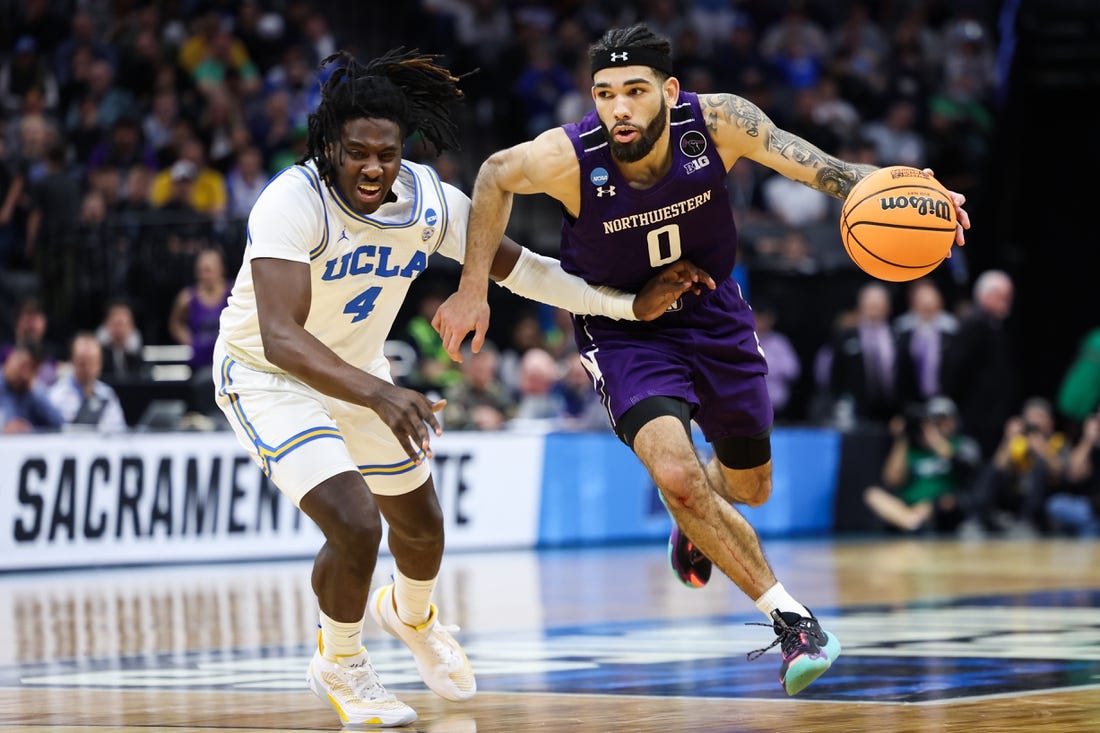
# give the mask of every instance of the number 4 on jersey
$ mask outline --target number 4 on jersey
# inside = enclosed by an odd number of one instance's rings
[[[352,323],[358,322],[364,319],[372,312],[376,300],[382,289],[381,286],[374,286],[364,291],[346,304],[343,310],[344,313],[353,315]]]

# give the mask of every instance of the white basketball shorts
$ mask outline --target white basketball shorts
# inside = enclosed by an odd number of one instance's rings
[[[410,492],[423,484],[430,476],[429,460],[425,459],[418,466],[406,453],[389,427],[370,409],[324,395],[290,375],[259,371],[227,356],[219,341],[214,357],[214,383],[217,403],[227,417],[239,442],[278,488],[298,507],[304,494],[329,477],[348,471],[360,473],[373,494],[398,495]],[[387,362],[383,359],[371,365],[370,374],[391,382]]]

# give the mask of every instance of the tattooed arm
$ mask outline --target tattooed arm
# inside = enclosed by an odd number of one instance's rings
[[[700,104],[708,128],[728,171],[739,158],[744,157],[766,166],[787,177],[833,197],[844,199],[858,181],[874,170],[877,166],[849,163],[824,152],[812,144],[777,127],[758,106],[744,98],[731,94],[700,95]],[[957,222],[955,242],[961,246],[966,243],[964,231],[970,228],[969,214],[964,210],[965,196],[948,190],[956,208]],[[924,170],[931,175],[931,169]]]
[[[727,170],[740,158],[748,158],[790,178],[836,198],[845,198],[855,183],[874,170],[875,166],[848,163],[824,152],[809,142],[778,128],[758,106],[739,96],[731,94],[700,95],[700,103],[710,134],[715,140]]]

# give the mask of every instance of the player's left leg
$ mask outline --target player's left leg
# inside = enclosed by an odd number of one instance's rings
[[[451,632],[459,629],[439,623],[437,606],[430,600],[439,570],[444,545],[443,518],[433,483],[430,478],[415,491],[399,495],[375,495],[389,528],[388,543],[396,565],[393,582],[376,589],[371,596],[367,609],[381,628],[407,645],[412,652],[420,675],[429,688],[445,699],[456,701],[469,700],[476,692],[476,680],[468,659]]]

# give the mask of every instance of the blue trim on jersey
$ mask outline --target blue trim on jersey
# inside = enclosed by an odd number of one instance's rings
[[[440,202],[441,213],[440,215],[441,219],[438,228],[438,233],[437,243],[432,251],[436,252],[444,240],[449,223],[449,205],[443,190],[442,183],[437,171],[430,166],[424,166],[429,173]]]
[[[294,435],[273,447],[261,440],[256,429],[245,413],[238,394],[228,391],[233,381],[229,371],[236,362],[226,355],[222,361],[220,372],[221,382],[219,393],[228,398],[234,414],[252,442],[262,463],[261,468],[267,477],[271,477],[271,462],[277,462],[301,446],[320,438],[336,438],[343,441],[343,437],[339,430],[330,426],[308,428]]]
[[[298,166],[299,169],[304,172],[312,188],[317,192],[322,206],[324,227],[324,232],[320,241],[314,249],[310,251],[309,256],[311,261],[316,259],[326,250],[329,239],[329,228],[327,212],[327,206],[325,201],[324,192],[325,187],[319,177],[319,174],[307,166]]]
[[[420,190],[420,183],[418,178],[404,162],[400,166],[412,177],[414,203],[412,215],[408,221],[398,224],[391,224],[360,214],[353,210],[343,197],[340,191],[335,186],[331,189],[334,200],[342,212],[357,221],[371,224],[381,229],[393,229],[406,228],[414,225],[419,221],[423,204],[423,197]]]

